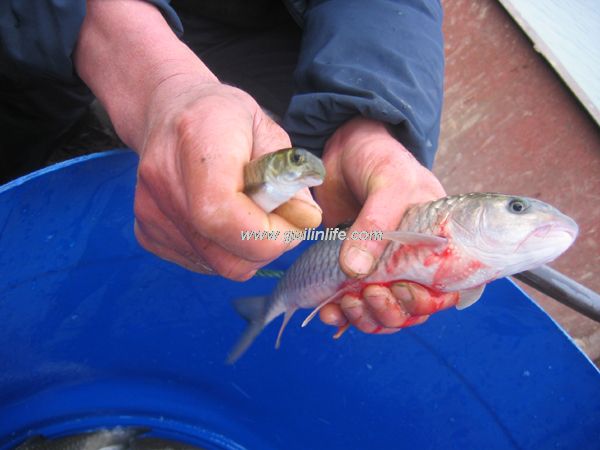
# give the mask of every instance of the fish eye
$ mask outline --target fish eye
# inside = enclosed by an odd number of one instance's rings
[[[525,200],[516,198],[511,200],[508,204],[508,208],[510,212],[517,214],[521,214],[522,213],[527,209],[529,205],[528,204]]]
[[[296,165],[300,165],[300,164],[304,163],[305,158],[304,155],[301,154],[297,152],[293,152],[291,156],[291,162]]]

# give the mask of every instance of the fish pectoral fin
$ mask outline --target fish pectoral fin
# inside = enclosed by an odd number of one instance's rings
[[[455,309],[462,310],[472,305],[480,299],[483,293],[485,286],[485,284],[474,288],[463,290],[459,292],[459,300]]]
[[[331,296],[327,298],[318,305],[309,315],[302,323],[301,327],[307,326],[320,310],[323,307],[327,304],[332,302],[341,296],[349,291],[349,289],[342,289]]]
[[[382,233],[384,239],[390,240],[401,243],[405,245],[420,245],[436,247],[446,245],[448,241],[446,238],[438,236],[406,231],[385,231]]]
[[[275,348],[278,349],[280,348],[281,340],[283,332],[292,316],[296,312],[298,308],[294,306],[295,307],[290,307],[285,313],[284,318],[279,331],[278,334],[275,345]]]

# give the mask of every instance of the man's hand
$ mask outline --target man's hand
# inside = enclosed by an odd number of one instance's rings
[[[288,135],[264,113],[250,96],[238,89],[216,83],[204,84],[174,77],[161,85],[149,110],[148,133],[141,151],[135,200],[136,235],[140,243],[149,251],[197,272],[215,272],[230,279],[243,280],[250,278],[256,270],[276,258],[290,247],[281,240],[241,241],[240,230],[279,231],[281,235],[296,228],[277,214],[265,214],[243,191],[243,168],[249,161],[273,150],[291,146]],[[318,208],[307,203],[298,202],[297,208],[306,208],[308,213],[319,214]]]
[[[87,0],[87,12],[74,56],[78,73],[106,108],[117,132],[123,141],[139,153],[140,161],[135,200],[136,236],[144,247],[159,256],[198,272],[214,272],[236,280],[244,280],[252,276],[255,271],[291,247],[281,239],[273,240],[242,241],[240,231],[285,231],[297,229],[280,214],[266,214],[243,193],[243,166],[264,153],[291,146],[288,135],[266,115],[249,95],[235,88],[221,84],[205,65],[174,35],[158,10],[148,3],[134,0]],[[297,196],[290,219],[313,216],[319,222],[321,213],[307,190]]]
[[[396,230],[406,209],[412,204],[430,201],[445,196],[445,191],[435,176],[415,159],[410,152],[391,136],[383,124],[363,118],[355,118],[339,128],[326,145],[323,158],[327,173],[325,183],[315,189],[315,195],[323,210],[325,226],[331,227],[341,223],[354,221],[350,232],[376,230],[385,231]],[[432,312],[452,306],[458,300],[455,293],[433,296],[427,289],[415,284],[397,283],[389,289],[381,286],[368,286],[363,293],[363,298],[344,296],[339,304],[329,304],[320,311],[320,319],[329,325],[344,326],[349,322],[362,331],[368,333],[391,333],[407,326],[424,322]],[[388,243],[387,241],[347,241],[343,244],[340,254],[340,265],[348,276],[359,278],[371,273]]]

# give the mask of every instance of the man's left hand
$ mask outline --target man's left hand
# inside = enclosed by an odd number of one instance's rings
[[[391,231],[397,228],[407,208],[413,204],[431,201],[446,196],[445,191],[433,173],[421,165],[406,148],[395,139],[382,123],[363,118],[355,118],[338,129],[326,144],[323,159],[327,172],[325,183],[315,189],[316,198],[323,210],[325,226],[330,227],[350,221],[355,221],[347,235],[355,231]],[[392,333],[404,327],[424,322],[432,312],[452,306],[458,300],[455,293],[433,296],[430,291],[417,284],[409,283],[397,283],[388,288],[380,286],[369,286],[362,292],[362,298],[348,295],[344,296],[339,303],[326,305],[320,312],[320,318],[324,323],[340,327],[350,323],[365,333]],[[340,253],[340,266],[347,275],[354,278],[363,278],[372,272],[389,241],[363,241],[345,240]]]

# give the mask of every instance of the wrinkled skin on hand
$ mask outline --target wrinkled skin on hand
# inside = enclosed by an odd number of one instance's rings
[[[271,151],[291,146],[288,135],[266,115],[249,95],[238,89],[215,82],[200,83],[185,76],[176,76],[162,82],[156,90],[149,106],[142,149],[138,149],[140,160],[135,197],[135,234],[141,245],[154,254],[197,272],[216,273],[228,278],[241,281],[252,277],[256,270],[278,257],[296,243],[286,244],[282,239],[274,240],[241,241],[240,230],[279,230],[282,234],[288,230],[297,230],[293,223],[297,217],[309,217],[312,223],[319,224],[321,217],[320,210],[307,190],[297,195],[290,221],[276,213],[267,214],[243,193],[243,167],[251,160]]]
[[[406,148],[393,138],[383,124],[363,118],[356,118],[341,126],[326,144],[323,159],[328,174],[324,184],[315,188],[315,196],[323,210],[324,226],[333,227],[341,223],[354,222],[348,235],[353,231],[374,230],[389,231],[397,228],[406,209],[412,204],[430,201],[445,196],[445,191],[435,176],[418,162]],[[404,327],[422,323],[428,318],[430,313],[454,305],[458,299],[458,294],[454,293],[434,295],[427,289],[413,283],[397,283],[389,288],[378,286],[369,286],[362,292],[362,298],[348,295],[344,296],[339,303],[327,305],[320,310],[320,319],[327,324],[340,327],[350,324],[366,333],[390,334]],[[359,278],[367,276],[373,269],[389,241],[355,241],[345,240],[340,253],[340,265],[348,276]]]

